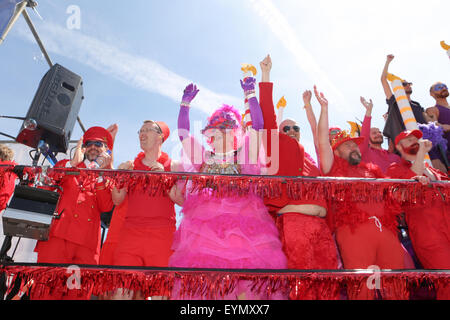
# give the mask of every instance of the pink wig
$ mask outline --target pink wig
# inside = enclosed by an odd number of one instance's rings
[[[242,129],[241,123],[242,117],[239,111],[235,107],[224,104],[211,115],[208,119],[206,127],[201,131],[204,135],[208,130],[213,129],[228,129],[233,130],[236,140],[235,145],[239,144],[241,134],[236,134],[239,129]],[[212,145],[212,137],[209,137],[208,144]]]

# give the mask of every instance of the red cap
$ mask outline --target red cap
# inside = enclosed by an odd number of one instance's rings
[[[163,136],[163,142],[165,142],[170,135],[170,130],[166,123],[161,121],[156,121],[154,122],[158,125],[162,132]]]
[[[102,127],[91,127],[84,133],[83,140],[83,144],[84,144],[88,141],[99,141],[104,142],[107,146],[109,150],[113,149],[114,142],[111,133],[104,128]]]
[[[420,139],[423,137],[423,133],[420,130],[417,129],[413,130],[409,130],[401,132],[395,139],[395,145],[397,146],[401,140],[402,140],[412,135],[413,135],[418,138],[416,139]]]
[[[356,137],[354,138],[352,137],[344,130],[335,135],[334,136],[331,141],[331,145],[333,150],[335,150],[342,144],[348,141],[353,141],[358,145],[360,145],[365,140],[364,137]]]

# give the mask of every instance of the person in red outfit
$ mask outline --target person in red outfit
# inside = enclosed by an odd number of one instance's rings
[[[150,195],[139,187],[131,190],[113,188],[113,198],[115,205],[120,205],[127,195],[128,199],[128,208],[118,237],[119,241],[113,256],[113,265],[134,266],[168,267],[169,258],[172,253],[171,247],[176,226],[174,203],[169,193]],[[172,162],[168,155],[161,151],[162,145],[170,135],[170,130],[164,122],[157,122],[147,119],[139,131],[140,146],[143,151],[136,158],[134,162],[129,161],[120,165],[118,169],[146,171],[171,171]],[[135,299],[145,298],[138,293],[133,293]],[[118,299],[122,298],[118,292]]]
[[[5,209],[14,191],[15,185],[15,181],[17,177],[14,173],[10,172],[5,174],[4,180],[4,184],[0,188],[0,213]],[[5,166],[14,166],[18,164],[13,160],[14,156],[14,151],[5,145],[0,144],[0,165]]]
[[[114,265],[114,254],[118,244],[120,231],[124,221],[126,213],[128,209],[128,200],[126,197],[123,202],[118,206],[115,207],[113,212],[106,239],[102,246],[100,254],[99,263],[101,265]]]
[[[380,167],[381,170],[385,173],[392,162],[400,162],[400,157],[394,153],[392,153],[382,148],[382,145],[384,141],[383,135],[380,129],[371,126],[373,103],[371,99],[368,103],[362,96],[360,100],[363,105],[366,109],[366,113],[362,124],[360,136],[366,138],[365,142],[360,146],[360,151],[362,155],[362,161],[368,163],[373,163]]]
[[[15,186],[15,182],[17,178],[16,174],[10,171],[5,171],[1,170],[0,173],[0,191],[0,219],[4,209],[6,208],[11,197],[14,192]],[[18,164],[13,160],[14,156],[14,151],[5,145],[0,143],[0,166],[14,166]],[[3,243],[0,246],[1,250],[5,250],[9,251],[11,247],[12,241],[11,237],[4,237],[2,229],[0,237],[0,243]]]
[[[283,246],[284,251],[287,257],[289,269],[336,269],[338,265],[336,244],[324,219],[327,213],[326,201],[294,200],[288,198],[286,190],[285,189],[281,198],[277,199],[266,199],[265,203],[271,213],[275,216]],[[269,55],[260,64],[262,71],[262,81],[259,85],[260,91],[260,103],[264,120],[264,127],[267,131],[267,142],[266,149],[271,160],[269,171],[274,175],[283,176],[295,176],[306,175],[304,168],[305,164],[304,149],[296,138],[278,130],[273,101],[273,85],[270,81],[270,74],[272,63]],[[304,288],[301,284],[289,294],[291,299],[333,299],[337,297],[324,295],[313,288]],[[317,168],[312,165],[308,175],[315,176],[321,175]]]
[[[404,269],[406,251],[402,246],[397,236],[396,224],[396,215],[400,213],[400,208],[388,199],[380,202],[360,202],[352,201],[351,195],[347,193],[347,198],[340,201],[336,200],[332,202],[332,210],[336,239],[345,269],[364,269],[376,266],[382,269]],[[373,164],[361,162],[361,153],[358,146],[365,141],[363,137],[353,138],[348,135],[346,131],[342,131],[334,136],[330,144],[329,136],[328,113],[328,102],[323,94],[314,89],[316,97],[322,107],[318,127],[318,132],[320,159],[320,167],[324,175],[335,177],[380,178],[386,178],[379,167]],[[374,299],[374,290],[369,291],[368,285],[362,284],[361,291],[349,289],[348,294],[350,299]],[[384,299],[406,299],[401,290],[386,287],[380,288]]]
[[[450,212],[450,206],[445,202],[435,198],[431,201],[433,194],[436,190],[428,189],[425,195],[426,203],[406,205],[403,208],[406,214],[406,219],[411,240],[415,251],[423,267],[427,269],[450,269],[450,217],[448,213]],[[391,178],[408,179],[416,179],[420,181],[424,184],[428,184],[432,181],[446,181],[450,180],[449,176],[442,172],[428,165],[425,161],[425,155],[431,150],[432,145],[431,141],[422,139],[422,132],[419,130],[401,132],[395,139],[395,146],[402,156],[402,163],[395,163],[390,166],[387,172]],[[437,288],[437,299],[450,300],[450,287],[445,288]]]
[[[93,186],[81,186],[76,176],[67,174],[63,179],[61,184],[62,190],[57,209],[60,218],[53,219],[50,229],[49,239],[45,241],[38,241],[35,248],[38,255],[37,263],[76,264],[96,265],[99,261],[101,234],[101,224],[100,217],[102,212],[108,212],[112,210],[113,206],[110,189],[103,178],[99,177]],[[78,142],[74,156],[72,160],[60,160],[54,167],[66,167],[112,169],[112,159],[108,152],[113,150],[113,135],[107,129],[100,127],[90,127]],[[71,290],[68,295],[55,292],[51,295],[39,298],[50,299],[64,299],[87,298],[85,293],[74,293],[79,290]],[[114,131],[118,128],[113,126],[111,130]]]

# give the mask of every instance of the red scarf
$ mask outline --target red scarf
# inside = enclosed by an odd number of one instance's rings
[[[151,171],[151,168],[147,166],[143,163],[143,159],[145,158],[145,152],[140,152],[134,161],[134,170],[145,171]],[[171,167],[171,160],[167,153],[161,152],[161,156],[158,158],[157,162],[158,162],[164,166],[164,170],[166,171],[170,171]]]

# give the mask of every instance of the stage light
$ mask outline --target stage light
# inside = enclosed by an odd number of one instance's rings
[[[36,130],[38,125],[36,121],[37,120],[32,119],[29,119],[25,120],[24,124],[24,128],[28,130],[32,130],[32,131]]]

